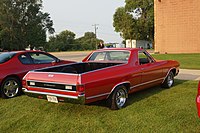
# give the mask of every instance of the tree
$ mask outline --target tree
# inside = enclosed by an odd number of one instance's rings
[[[64,30],[66,31],[63,31],[59,34],[54,37],[55,36],[51,36],[49,39],[48,46],[47,46],[49,51],[67,51],[73,49],[73,46],[72,45],[74,44],[75,34],[72,32],[68,30]]]
[[[96,47],[96,42],[99,42],[103,40],[97,39],[96,40],[96,35],[92,32],[86,32],[82,37],[75,39],[75,34],[72,32],[68,30],[64,30],[66,31],[63,31],[59,34],[55,36],[50,36],[49,41],[48,41],[46,49],[49,51],[63,51],[80,50],[94,50]]]
[[[154,7],[153,0],[125,0],[126,4],[125,3],[125,7],[121,7],[117,9],[113,17],[114,20],[113,25],[115,29],[116,32],[120,32],[121,36],[125,39],[147,40],[153,41],[154,39]]]
[[[46,32],[47,30],[50,34],[54,33],[53,22],[50,17],[48,13],[44,13],[41,11],[42,7],[42,0],[1,0],[0,3],[0,37],[1,47],[5,49],[12,50],[20,50],[25,48],[29,45],[37,47],[40,46],[44,45],[46,42]]]
[[[96,39],[96,37],[95,33],[91,32],[86,32],[83,37],[81,37],[77,39],[76,40],[76,44],[79,44],[81,46],[81,50],[94,50],[96,47],[96,43],[101,41],[98,39]]]
[[[125,39],[129,39],[136,38],[137,35],[133,33],[137,33],[137,31],[135,32],[133,31],[137,29],[134,26],[136,22],[133,18],[131,14],[127,13],[124,7],[121,7],[117,9],[115,13],[113,18],[114,18],[113,26],[115,27],[115,31],[118,32],[120,32],[120,35]]]

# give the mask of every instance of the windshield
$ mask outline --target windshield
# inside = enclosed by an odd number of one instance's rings
[[[8,52],[4,53],[1,53],[0,56],[0,64],[4,63],[10,60],[16,53],[12,52]]]
[[[88,60],[91,61],[121,61],[125,62],[123,61],[127,62],[128,61],[130,56],[130,52],[128,51],[101,51],[99,52],[94,52],[90,57]]]

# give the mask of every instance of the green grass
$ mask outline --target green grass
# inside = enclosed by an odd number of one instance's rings
[[[14,133],[33,132],[31,133],[39,132],[43,133],[56,132],[92,132],[109,133],[122,132],[126,133],[141,132],[165,132],[182,132],[191,133],[200,131],[200,120],[197,115],[195,100],[197,89],[197,81],[186,81],[176,80],[176,84],[170,89],[164,89],[157,87],[132,94],[129,97],[128,105],[124,108],[120,110],[114,111],[111,110],[106,107],[105,102],[94,103],[89,105],[81,105],[66,103],[60,103],[56,104],[47,102],[48,101],[28,97],[24,95],[11,99],[0,99],[0,133],[7,133],[11,132]]]
[[[200,54],[153,54],[152,56],[157,59],[164,60],[168,60],[168,59],[172,60],[176,60],[179,61],[180,64],[180,68],[185,69],[199,69],[200,71]]]

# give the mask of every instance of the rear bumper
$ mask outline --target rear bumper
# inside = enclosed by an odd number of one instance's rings
[[[196,100],[197,108],[199,119],[200,117],[200,95],[197,95]]]
[[[66,102],[80,104],[85,104],[85,94],[83,94],[76,96],[65,95],[52,93],[45,92],[31,91],[27,90],[26,88],[22,88],[23,92],[27,95],[31,97],[33,97],[43,99],[47,99],[48,94],[49,96],[53,96],[57,97],[58,102]]]

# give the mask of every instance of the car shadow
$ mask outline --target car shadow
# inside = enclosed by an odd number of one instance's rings
[[[140,101],[144,99],[152,96],[161,92],[168,89],[164,88],[160,87],[162,86],[156,86],[154,87],[148,88],[140,91],[129,94],[128,100],[127,101],[126,106],[128,106],[136,102]],[[103,101],[99,101],[87,104],[89,106],[95,106],[108,107],[107,102],[107,100],[101,100]],[[178,85],[183,83],[188,81],[186,80],[181,80],[175,79],[175,81],[173,87],[178,86]]]
[[[157,86],[149,88],[130,94],[129,93],[129,97],[126,105],[128,106],[134,103],[142,100],[146,98],[150,97],[159,93],[163,91],[168,90],[167,88],[163,88],[160,86]],[[188,81],[189,80],[181,80],[175,79],[175,81],[173,87],[178,86],[178,85]]]

